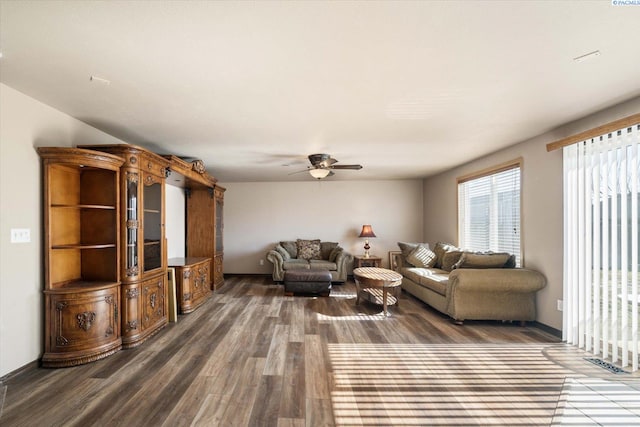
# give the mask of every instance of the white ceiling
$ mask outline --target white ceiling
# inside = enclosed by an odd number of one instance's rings
[[[312,180],[308,174],[288,175],[307,166],[306,154],[328,152],[343,163],[362,163],[361,171],[338,171],[332,179],[407,179],[427,176],[542,133],[580,117],[640,95],[640,6],[615,6],[609,1],[479,1],[343,2],[83,1],[0,1],[0,81],[5,84],[126,141],[166,153],[203,158],[208,170],[222,182]],[[601,56],[579,63],[572,59],[597,49]],[[110,86],[90,81],[91,75],[111,80]]]

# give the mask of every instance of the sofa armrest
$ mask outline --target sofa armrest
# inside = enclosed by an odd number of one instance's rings
[[[337,255],[335,262],[337,266],[337,281],[344,282],[347,280],[347,276],[349,272],[349,268],[353,263],[353,256],[349,253],[343,250]]]
[[[506,268],[490,269],[469,269],[463,268],[453,270],[449,276],[449,285],[447,289],[448,293],[455,291],[490,292],[497,292],[526,293],[537,292],[546,286],[546,278],[540,273],[536,271],[527,269],[519,268],[510,269]]]
[[[274,264],[273,275],[273,281],[282,281],[284,277],[284,260],[281,254],[274,250],[270,250],[267,254],[267,260]]]

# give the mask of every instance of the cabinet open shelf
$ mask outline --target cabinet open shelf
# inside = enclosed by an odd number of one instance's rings
[[[51,206],[52,208],[73,209],[87,209],[110,210],[115,210],[117,206],[109,205],[99,205],[81,204],[77,205],[73,204],[52,204]]]
[[[107,243],[105,244],[72,244],[58,245],[54,245],[50,248],[55,249],[96,249],[115,248],[117,243]]]
[[[68,281],[65,282],[57,283],[55,289],[45,290],[45,293],[55,293],[55,294],[76,292],[79,290],[92,291],[106,289],[110,288],[114,286],[118,285],[118,282],[108,281],[92,281],[80,279],[77,279]]]

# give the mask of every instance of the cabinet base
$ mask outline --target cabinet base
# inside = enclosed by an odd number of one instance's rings
[[[142,344],[147,340],[152,337],[160,331],[165,327],[166,327],[168,323],[166,323],[150,332],[146,335],[142,336],[137,336],[129,341],[123,337],[122,349],[129,349],[134,348]]]
[[[81,354],[65,353],[45,353],[42,358],[42,362],[41,366],[45,368],[55,368],[70,367],[89,363],[97,361],[107,357],[117,352],[123,348],[119,341],[116,346],[96,353],[87,354],[85,353]]]

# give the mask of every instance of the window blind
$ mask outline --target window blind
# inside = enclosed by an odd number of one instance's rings
[[[467,250],[478,251],[507,252],[516,256],[516,265],[521,266],[520,196],[521,191],[520,178],[521,169],[519,162],[509,168],[458,183],[458,214],[459,246]]]
[[[587,140],[563,148],[564,190],[564,288],[563,339],[568,342],[620,365],[638,371],[638,313],[640,306],[638,291],[639,223],[638,214],[640,179],[640,124]]]

